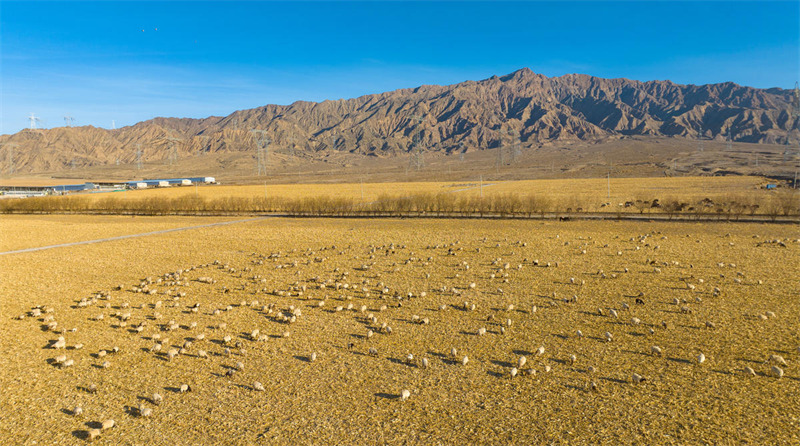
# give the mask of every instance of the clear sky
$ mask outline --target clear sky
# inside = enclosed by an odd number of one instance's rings
[[[52,2],[0,0],[0,133],[12,133],[29,126],[28,115],[35,112],[45,127],[64,126],[64,115],[75,117],[75,125],[122,126],[158,116],[200,118],[273,103],[346,98],[427,84],[450,84],[505,74],[526,66],[549,77],[575,73],[642,80],[667,79],[687,85],[731,81],[748,86],[792,88],[800,76],[800,1],[765,2],[723,1],[524,2],[330,1],[302,2],[118,1]]]

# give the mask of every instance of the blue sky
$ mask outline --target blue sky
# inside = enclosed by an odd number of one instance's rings
[[[549,76],[577,73],[642,80],[667,79],[688,85],[730,81],[749,86],[792,88],[800,76],[800,1],[763,2],[683,1],[476,2],[378,1],[356,2],[318,1],[313,2],[109,1],[72,2],[0,1],[0,6],[0,133],[12,133],[29,126],[28,114],[35,113],[46,127],[64,126],[64,115],[74,116],[76,124],[110,128],[114,119],[118,128],[158,116],[199,118],[272,103],[287,104],[299,100],[339,99],[427,84],[448,84],[500,75],[525,67]]]

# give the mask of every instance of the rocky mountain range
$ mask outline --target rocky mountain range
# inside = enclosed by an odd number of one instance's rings
[[[69,168],[157,161],[175,161],[205,153],[250,152],[255,156],[258,138],[267,143],[267,156],[295,155],[309,159],[321,159],[336,153],[388,157],[418,152],[464,152],[510,146],[523,150],[572,141],[602,141],[640,135],[775,144],[798,140],[798,118],[792,115],[793,91],[778,88],[758,89],[735,84],[681,85],[668,81],[638,81],[623,79],[607,79],[578,74],[549,78],[525,68],[504,76],[446,86],[423,86],[341,100],[273,105],[235,112],[227,116],[200,119],[157,118],[112,131],[88,126],[29,130],[0,136],[0,174],[57,171]]]

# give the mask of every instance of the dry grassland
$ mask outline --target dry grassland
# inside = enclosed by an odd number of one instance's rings
[[[800,258],[797,226],[781,225],[677,223],[300,219],[267,218],[253,222],[0,257],[0,399],[2,403],[1,444],[80,444],[101,421],[113,418],[117,426],[103,431],[96,444],[797,444],[800,440],[800,334],[797,329]],[[0,219],[0,234],[31,233],[23,245],[46,245],[69,224],[69,237],[115,235],[131,217],[18,217]],[[60,334],[42,328],[51,315],[66,342],[66,350],[49,348]],[[770,355],[783,356],[783,378],[770,376]],[[536,374],[509,377],[521,355]],[[185,219],[136,219],[181,227]],[[280,321],[292,306],[300,312],[293,324]],[[52,363],[62,353],[75,364],[61,368]],[[193,343],[170,362],[165,352]],[[29,313],[36,305],[53,310],[36,318]],[[150,417],[139,417],[138,405],[153,409]],[[164,396],[160,406],[149,400],[154,392]],[[163,343],[162,352],[153,352],[157,334]],[[70,412],[77,404],[84,410],[79,417]],[[662,356],[651,355],[653,345],[662,348]],[[412,393],[405,402],[399,397],[405,388]],[[140,286],[156,294],[131,292]],[[646,379],[633,384],[634,372]],[[163,276],[181,270],[180,278]]]
[[[765,184],[765,179],[758,177],[725,176],[721,177],[620,178],[611,178],[611,199],[608,199],[608,181],[604,178],[503,181],[483,180],[482,193],[486,196],[516,194],[521,196],[542,195],[550,198],[555,202],[577,201],[593,208],[610,201],[615,204],[629,200],[679,198],[698,201],[704,198],[718,200],[737,195],[753,194],[767,196],[768,192],[755,190],[757,186]],[[299,199],[316,197],[320,195],[366,202],[372,202],[383,196],[402,196],[420,194],[454,193],[460,196],[476,197],[481,195],[480,181],[476,178],[473,182],[417,182],[306,184],[252,185],[226,185],[204,186],[195,188],[175,187],[90,195],[93,200],[101,200],[109,196],[123,200],[134,200],[154,197],[175,198],[183,196],[198,196],[204,199],[278,197],[288,199]]]

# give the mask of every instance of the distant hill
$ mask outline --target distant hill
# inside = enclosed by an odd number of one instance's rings
[[[12,159],[16,173],[55,172],[72,168],[136,163],[139,150],[143,162],[192,157],[204,153],[256,152],[251,129],[267,130],[270,154],[300,154],[308,160],[321,160],[334,154],[366,155],[391,158],[417,151],[442,153],[469,152],[515,145],[521,153],[532,148],[567,142],[599,142],[636,136],[685,138],[770,144],[783,144],[797,139],[797,119],[791,116],[792,91],[781,89],[758,89],[729,83],[702,85],[681,85],[666,81],[643,82],[624,79],[608,79],[576,74],[550,78],[522,69],[508,75],[447,86],[424,86],[349,99],[320,102],[297,102],[287,106],[271,105],[235,112],[227,116],[201,119],[158,118],[115,130],[82,127],[23,130],[15,134],[0,136],[0,173],[8,175]]]

